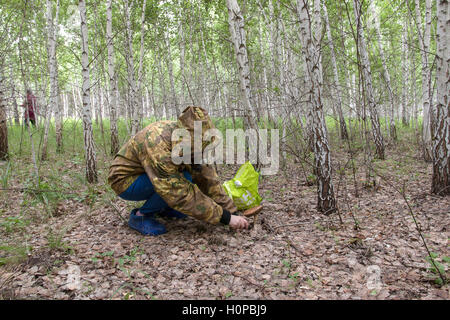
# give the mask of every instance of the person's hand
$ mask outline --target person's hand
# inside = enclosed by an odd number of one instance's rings
[[[247,229],[249,224],[248,225],[248,221],[244,218],[240,216],[232,215],[231,216],[231,220],[230,218],[229,226],[234,229]]]

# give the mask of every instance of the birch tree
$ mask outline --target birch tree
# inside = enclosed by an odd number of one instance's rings
[[[246,37],[244,26],[244,19],[242,15],[241,10],[236,0],[226,0],[229,18],[228,20],[230,33],[234,47],[236,61],[238,65],[240,86],[241,95],[246,112],[246,120],[250,127],[254,129],[257,128],[255,120],[256,112],[252,103],[252,97],[250,81],[250,70],[247,50]]]
[[[4,79],[2,71],[2,67],[0,64],[0,160],[7,160],[8,158],[8,132],[7,127],[6,106],[4,100]]]
[[[45,127],[44,139],[42,147],[41,160],[47,160],[48,133],[51,116],[51,110],[55,110],[56,138],[56,150],[59,154],[62,150],[62,130],[59,112],[58,89],[57,67],[56,50],[56,40],[55,27],[58,23],[59,1],[57,1],[56,16],[54,20],[53,15],[53,5],[51,1],[47,0],[46,5],[47,37],[48,47],[48,67],[50,79],[50,96],[49,100],[50,104],[48,108],[47,117]]]
[[[171,46],[169,38],[169,36],[164,34],[165,43],[167,48],[166,61],[169,79],[173,104],[174,104],[177,116],[178,115],[180,115],[182,110],[180,110],[179,105],[176,94],[175,83],[174,77],[173,74],[173,68],[172,64],[173,64],[172,56],[170,46]]]
[[[112,30],[112,0],[108,0],[106,13],[107,15],[107,25],[106,29],[107,35],[108,62],[109,93],[110,120],[111,149],[111,155],[115,155],[119,150],[119,146],[117,124],[117,93],[116,78],[115,69],[114,52],[114,48]]]
[[[181,109],[184,109],[185,103],[185,97],[184,93],[185,89],[185,80],[186,82],[185,73],[185,35],[184,28],[183,9],[182,7],[183,1],[181,0],[178,1],[179,6],[179,10],[178,13],[180,17],[178,31],[179,29],[179,34],[181,38],[179,42],[179,58],[180,72],[179,70],[181,81],[180,79],[181,85],[180,103]]]
[[[431,70],[429,66],[429,53],[431,37],[431,14],[432,4],[431,0],[425,0],[425,24],[422,31],[422,19],[420,9],[420,4],[419,0],[415,0],[416,21],[422,62],[422,97],[423,119],[422,135],[423,143],[423,156],[426,161],[431,161],[432,157],[431,127],[430,106],[431,93],[430,89],[431,79]]]
[[[302,47],[302,53],[305,59],[308,78],[308,103],[311,109],[311,115],[313,139],[313,147],[315,159],[315,171],[317,175],[318,210],[326,214],[332,213],[336,208],[336,203],[332,178],[331,155],[328,140],[326,126],[323,112],[322,91],[323,81],[320,44],[320,25],[318,20],[314,25],[317,29],[312,31],[312,21],[310,13],[310,6],[308,0],[297,0],[297,10],[300,28],[300,36]],[[320,7],[320,0],[315,0],[315,10]]]
[[[82,49],[81,59],[82,69],[82,75],[83,81],[82,85],[83,123],[84,142],[85,152],[86,174],[87,181],[90,183],[96,183],[98,180],[96,166],[96,156],[94,146],[91,115],[90,88],[91,90],[90,78],[88,48],[88,30],[86,16],[86,5],[85,0],[79,0],[80,24],[81,31]]]
[[[383,68],[383,74],[386,85],[388,90],[390,106],[390,117],[389,115],[390,121],[389,120],[390,131],[389,129],[391,139],[397,140],[397,135],[395,123],[394,108],[395,103],[394,100],[394,95],[393,90],[391,84],[391,79],[384,52],[382,35],[381,34],[379,17],[376,11],[375,4],[374,2],[370,2],[370,6],[374,20],[375,27],[377,36],[376,38],[376,42],[378,45],[379,53],[381,60]]]
[[[128,79],[128,84],[130,88],[129,94],[128,105],[131,110],[131,135],[135,135],[139,129],[139,108],[141,104],[139,100],[134,71],[133,43],[133,31],[131,25],[131,10],[129,0],[125,0],[125,7],[126,29],[126,48],[125,52],[126,54],[126,58]]]
[[[348,139],[348,135],[347,128],[345,120],[342,109],[342,95],[337,66],[335,53],[334,42],[332,37],[331,30],[329,22],[328,14],[325,2],[324,1],[323,6],[324,17],[326,26],[326,31],[329,43],[331,53],[331,57],[333,69],[334,81],[334,90],[336,98],[337,98],[336,103],[336,108],[338,113],[340,126],[340,133],[341,139]]]
[[[137,112],[139,119],[142,119],[143,113],[143,104],[140,98],[138,97],[143,97],[142,85],[143,71],[144,49],[145,26],[145,20],[146,4],[147,0],[144,0],[143,3],[141,17],[140,45],[140,49],[139,62],[137,88],[138,95],[139,96],[135,99],[140,101],[139,107]]]
[[[383,160],[385,156],[385,151],[384,140],[381,131],[380,125],[374,93],[368,53],[363,32],[361,20],[361,5],[359,0],[354,0],[354,11],[357,28],[357,39],[360,58],[360,68],[361,68],[369,106],[369,111],[372,128],[372,134],[375,144],[377,158]]]
[[[449,46],[450,40],[450,8],[448,0],[437,0],[437,19],[436,42],[437,47],[436,66],[437,103],[434,109],[436,125],[435,130],[433,130],[433,163],[432,192],[436,194],[446,195],[450,195],[450,95],[450,50]]]
[[[408,46],[407,42],[408,38],[408,26],[406,18],[402,22],[402,63],[401,67],[402,73],[402,83],[403,83],[401,96],[402,116],[402,123],[405,127],[409,125],[407,117],[408,96],[409,82],[409,65]]]

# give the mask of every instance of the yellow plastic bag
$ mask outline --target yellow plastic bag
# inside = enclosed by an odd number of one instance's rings
[[[257,172],[249,161],[248,161],[242,165],[237,172],[234,178],[223,183],[224,188],[228,195],[233,201],[239,210],[245,210],[259,205],[262,199],[258,193],[258,181],[259,173]]]

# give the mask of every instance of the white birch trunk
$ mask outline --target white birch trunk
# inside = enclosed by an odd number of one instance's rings
[[[328,12],[324,1],[323,6],[324,15],[326,26],[326,30],[330,48],[331,53],[332,67],[333,65],[334,83],[335,81],[334,87],[335,95],[337,99],[336,102],[336,108],[338,113],[340,126],[340,133],[341,139],[348,139],[348,135],[347,128],[345,120],[342,109],[342,95],[337,66],[335,53],[334,44],[329,23]]]
[[[180,20],[179,25],[179,32],[181,39],[179,43],[180,57],[179,56],[180,62],[180,76],[181,88],[180,101],[181,109],[184,109],[185,105],[185,80],[186,82],[185,75],[185,38],[183,22],[184,20],[182,19],[183,15],[182,4],[183,2],[180,0],[179,3],[180,10],[179,11]]]
[[[131,136],[135,135],[139,129],[139,114],[140,102],[138,96],[137,88],[134,71],[134,67],[133,46],[132,42],[133,40],[133,34],[131,26],[131,9],[129,5],[129,0],[125,0],[126,33],[127,41],[126,52],[127,72],[128,76],[129,94],[128,100],[131,113]]]
[[[315,171],[317,175],[318,210],[326,214],[330,214],[336,210],[336,203],[332,179],[331,155],[328,141],[325,121],[323,112],[322,93],[322,75],[320,43],[319,30],[315,32],[311,29],[312,22],[309,15],[310,7],[307,0],[297,0],[297,9],[300,27],[300,37],[302,44],[302,53],[305,57],[306,69],[308,76],[309,95],[311,110],[311,115],[314,144],[313,144],[315,159]],[[314,0],[318,2],[315,7],[320,7],[320,0]],[[316,20],[316,28],[320,25]]]
[[[408,33],[408,25],[405,17],[403,21],[402,40],[402,84],[403,82],[402,91],[402,97],[401,101],[402,109],[402,123],[404,127],[409,125],[408,117],[407,116],[408,100],[409,79],[408,75],[409,73],[409,64],[408,47],[407,43]]]
[[[163,119],[167,119],[171,117],[170,111],[168,107],[167,101],[166,90],[165,80],[161,62],[162,61],[160,60],[164,58],[159,54],[156,56],[158,61],[157,64],[159,76],[159,85],[161,89],[161,93],[163,102]]]
[[[96,183],[98,180],[96,166],[96,156],[94,146],[92,127],[90,97],[90,75],[89,68],[88,45],[88,32],[86,14],[86,5],[85,0],[79,0],[79,8],[81,23],[82,55],[81,53],[82,73],[83,82],[82,86],[83,124],[86,169],[86,178],[89,183]]]
[[[238,65],[241,94],[245,108],[247,121],[251,128],[255,129],[257,128],[255,120],[256,113],[252,103],[252,96],[250,82],[250,73],[249,62],[247,53],[246,38],[244,27],[244,20],[239,6],[236,0],[226,0],[229,17],[228,21],[231,35],[234,46],[236,60]]]
[[[423,144],[423,154],[425,161],[431,161],[432,157],[431,126],[430,108],[431,100],[430,84],[431,82],[431,71],[428,60],[429,54],[431,35],[431,11],[432,5],[431,0],[425,0],[425,25],[422,32],[422,19],[420,9],[420,4],[419,0],[415,0],[416,20],[419,37],[419,42],[421,51],[422,65],[422,97],[423,119],[423,128],[422,132]]]
[[[6,109],[6,105],[4,101],[4,79],[2,70],[2,66],[0,64],[0,160],[7,160],[9,156],[8,151],[8,132],[7,128]]]
[[[43,143],[42,142],[41,160],[43,161],[47,160],[48,133],[52,114],[52,110],[58,108],[58,97],[56,67],[57,69],[56,54],[56,45],[55,32],[53,18],[53,6],[51,1],[47,0],[46,5],[47,39],[48,67],[50,78],[50,93],[49,104],[46,109],[46,116],[45,121]],[[60,137],[61,131],[59,127],[59,136],[57,131],[56,139],[57,143],[57,152],[61,152],[61,141]],[[55,120],[57,115],[55,111]],[[57,24],[57,21],[54,23]]]
[[[145,21],[146,1],[148,0],[144,0],[143,3],[141,18],[141,29],[140,50],[139,65],[138,74],[138,87],[137,91],[139,96],[135,99],[140,101],[140,106],[138,110],[138,116],[141,122],[142,120],[144,111],[143,109],[144,105],[142,100],[143,94],[142,87],[143,69],[144,51],[144,47],[145,25]]]
[[[169,38],[169,35],[165,35],[166,45],[167,49],[167,53],[166,60],[169,78],[170,86],[171,88],[172,100],[174,104],[177,116],[181,115],[181,111],[179,107],[179,105],[176,94],[175,83],[173,73],[172,59],[171,50],[171,46]]]
[[[357,33],[361,63],[362,73],[363,74],[367,97],[369,105],[369,113],[371,121],[372,127],[372,133],[376,148],[376,154],[377,158],[383,160],[385,156],[385,148],[383,138],[381,131],[380,125],[372,83],[372,78],[370,68],[369,58],[365,41],[363,33],[362,23],[360,18],[361,14],[361,6],[359,0],[354,0],[354,11],[356,20],[357,28]]]
[[[450,6],[448,0],[437,0],[437,19],[436,42],[437,49],[436,58],[436,75],[437,97],[437,103],[434,108],[435,121],[436,125],[433,131],[433,163],[432,192],[436,194],[445,195],[450,195],[450,50],[449,46],[450,40]]]
[[[119,150],[119,145],[117,125],[117,88],[115,78],[116,78],[115,71],[114,50],[112,30],[112,0],[108,0],[107,7],[107,26],[106,30],[107,34],[108,64],[109,90],[110,123],[111,149],[111,155],[115,155]]]
[[[370,2],[371,9],[375,22],[375,27],[377,36],[376,41],[378,43],[379,51],[380,56],[383,68],[383,73],[386,83],[388,90],[390,106],[389,112],[390,112],[389,118],[390,118],[389,124],[390,130],[390,134],[391,138],[395,141],[397,140],[397,135],[395,123],[394,108],[394,96],[391,84],[390,74],[387,67],[382,40],[383,42],[380,28],[380,24],[378,14],[376,11],[375,2]]]

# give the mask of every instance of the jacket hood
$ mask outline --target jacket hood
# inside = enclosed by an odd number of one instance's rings
[[[214,125],[206,110],[198,106],[188,106],[182,113],[179,117],[177,123],[178,127],[187,129],[191,135],[192,147],[193,149],[194,133],[194,124],[197,120],[197,122],[201,122],[202,134],[202,138],[204,137],[207,130],[214,128]],[[209,141],[202,141],[202,150],[214,140],[214,136],[212,140],[208,139]]]
[[[190,131],[194,131],[194,121],[198,121],[202,123],[202,133],[206,132],[209,128],[215,128],[206,110],[200,107],[196,106],[188,106],[182,113],[178,118],[178,122],[179,126],[185,128]]]

